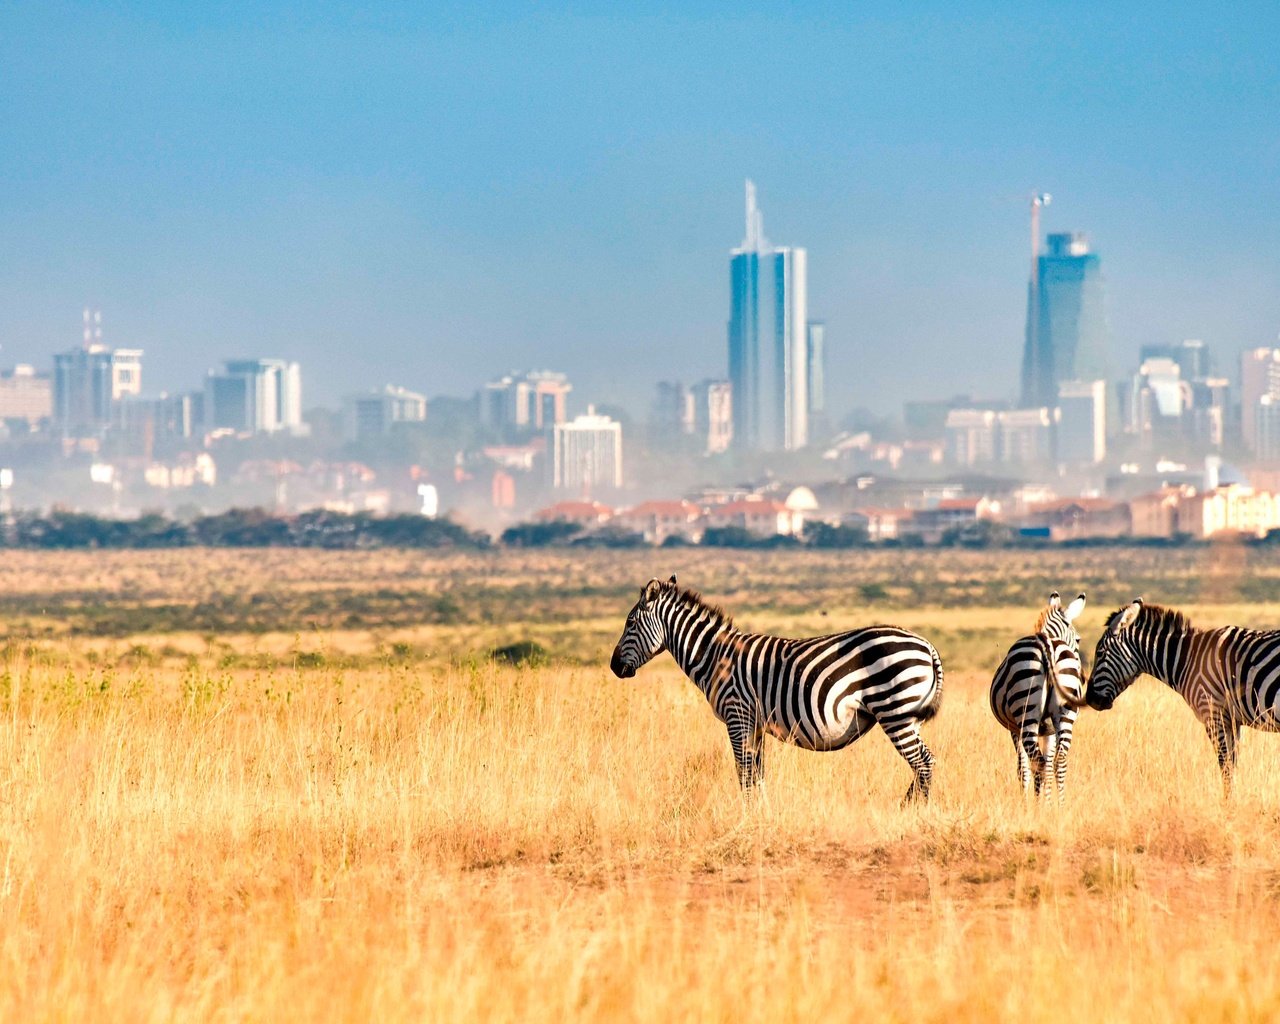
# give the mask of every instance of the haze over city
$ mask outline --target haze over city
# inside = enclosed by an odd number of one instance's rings
[[[860,405],[891,414],[909,397],[1015,397],[1024,340],[1028,251],[1025,199],[1034,188],[1053,192],[1044,231],[1084,231],[1103,258],[1113,367],[1127,371],[1141,346],[1203,337],[1231,376],[1241,348],[1273,344],[1280,321],[1278,79],[1272,52],[1280,21],[1274,6],[1141,15],[1101,4],[1035,11],[1003,4],[963,12],[946,5],[766,9],[729,17],[690,4],[650,13],[536,12],[506,6],[475,13],[370,14],[352,6],[259,5],[252,14],[171,4],[110,11],[71,5],[7,8],[0,16],[0,212],[7,240],[0,264],[0,364],[41,363],[78,342],[81,308],[104,309],[108,343],[146,350],[148,390],[182,389],[228,356],[271,354],[304,364],[307,404],[337,404],[346,390],[396,381],[429,394],[473,394],[479,383],[514,367],[570,368],[576,393],[644,413],[657,380],[724,376],[729,298],[726,254],[742,237],[741,180],[756,180],[770,239],[809,250],[809,314],[827,322],[827,405],[835,418]]]

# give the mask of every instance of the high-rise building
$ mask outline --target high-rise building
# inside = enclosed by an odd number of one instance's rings
[[[31,426],[52,417],[53,405],[52,379],[46,374],[37,374],[33,366],[18,363],[12,371],[0,371],[0,424],[5,420],[24,420]]]
[[[693,434],[695,429],[694,393],[680,381],[658,381],[656,388],[650,423],[654,439],[660,442],[670,443],[686,435]]]
[[[1264,394],[1258,398],[1251,422],[1253,433],[1249,440],[1256,456],[1261,462],[1280,462],[1280,395]]]
[[[64,437],[84,437],[98,435],[111,425],[115,404],[127,396],[137,396],[141,390],[141,349],[111,349],[102,343],[101,313],[84,310],[84,339],[81,347],[54,355],[53,396],[53,417],[55,425]]]
[[[705,453],[710,454],[722,453],[728,449],[733,439],[733,410],[732,387],[730,382],[721,380],[703,380],[691,388],[694,410],[694,433],[705,445]]]
[[[424,395],[396,386],[389,385],[369,392],[348,395],[344,401],[344,434],[348,440],[360,440],[371,437],[386,436],[397,423],[425,422],[427,415],[427,401]]]
[[[746,235],[741,246],[731,252],[731,313],[728,329],[729,373],[733,391],[734,442],[745,450],[799,449],[808,444],[809,384],[807,314],[807,252],[801,247],[771,247],[764,238],[762,216],[757,207],[753,182],[746,182]]]
[[[486,384],[481,396],[480,405],[481,420],[485,425],[505,433],[522,433],[545,430],[566,420],[566,399],[572,388],[565,374],[551,371],[532,371],[525,373],[511,373]]]
[[[298,363],[278,359],[226,360],[222,372],[210,371],[206,379],[203,421],[207,430],[228,429],[240,433],[302,432],[300,367]]]
[[[1046,252],[1037,256],[1037,272],[1029,290],[1028,314],[1022,371],[1022,405],[1026,407],[1056,406],[1060,381],[1108,379],[1108,347],[1102,272],[1098,254],[1091,252],[1083,234],[1049,234]]]
[[[1098,463],[1106,456],[1106,407],[1107,389],[1105,380],[1088,381],[1064,381],[1059,384],[1057,443],[1057,458],[1064,463]]]
[[[1280,348],[1261,347],[1241,352],[1241,433],[1244,444],[1254,448],[1256,435],[1255,424],[1260,399],[1266,396],[1280,397]]]
[[[809,321],[807,328],[808,397],[810,415],[822,415],[825,411],[825,321]]]
[[[557,489],[577,491],[588,497],[601,489],[616,489],[622,487],[622,439],[621,424],[607,416],[595,414],[594,406],[588,406],[588,412],[568,422],[552,426],[552,484]]]
[[[998,450],[998,423],[996,411],[989,409],[954,409],[947,413],[945,424],[946,453],[950,462],[965,466],[995,462]]]

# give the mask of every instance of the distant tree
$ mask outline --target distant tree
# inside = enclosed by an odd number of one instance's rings
[[[582,532],[581,525],[563,520],[556,520],[549,522],[533,522],[517,524],[505,530],[500,537],[501,544],[510,547],[544,547],[566,543],[571,538]]]
[[[810,547],[824,549],[842,549],[866,546],[870,543],[868,531],[864,528],[844,525],[834,525],[818,521],[811,521],[804,524],[803,539],[805,544]]]

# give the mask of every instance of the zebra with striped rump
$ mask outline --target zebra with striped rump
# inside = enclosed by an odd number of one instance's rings
[[[1078,636],[1073,624],[1084,609],[1086,599],[1083,592],[1064,610],[1058,592],[1053,592],[1031,635],[1022,637],[1012,645],[994,675],[990,692],[990,707],[997,720],[1010,732],[1017,754],[1018,774],[1025,792],[1033,783],[1037,796],[1041,793],[1046,768],[1053,771],[1059,797],[1064,793],[1068,756],[1075,722],[1084,691]]]
[[[1258,631],[1235,626],[1204,630],[1193,627],[1185,613],[1152,604],[1146,606],[1140,598],[1109,616],[1103,634],[1099,639],[1086,693],[1088,706],[1100,711],[1110,710],[1116,699],[1143,672],[1169,685],[1187,702],[1214,745],[1226,793],[1230,793],[1242,725],[1265,731],[1280,731],[1280,631]]]
[[[714,713],[725,724],[743,789],[762,783],[765,733],[809,750],[828,751],[846,747],[879,724],[915,774],[904,801],[928,797],[935,758],[920,737],[920,724],[938,713],[943,689],[943,670],[936,649],[923,638],[893,626],[875,626],[829,636],[795,639],[739,631],[725,612],[705,602],[695,591],[679,588],[674,575],[666,582],[650,580],[629,614],[611,660],[611,670],[620,678],[632,678],[639,668],[665,649],[706,697]]]

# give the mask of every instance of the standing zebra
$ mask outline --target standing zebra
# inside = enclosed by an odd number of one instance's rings
[[[1025,792],[1034,781],[1035,794],[1040,795],[1046,768],[1052,768],[1060,798],[1064,792],[1068,757],[1074,724],[1084,691],[1079,648],[1080,638],[1073,625],[1085,606],[1085,594],[1080,594],[1064,611],[1058,592],[1053,592],[1032,633],[1019,639],[1010,648],[995,674],[990,691],[990,708],[1000,724],[1010,732],[1017,754],[1018,774]]]
[[[1152,675],[1178,692],[1192,709],[1215,747],[1226,793],[1230,794],[1241,725],[1267,731],[1280,731],[1280,631],[1260,631],[1231,626],[1208,630],[1196,629],[1182,612],[1152,604],[1145,606],[1140,598],[1111,614],[1098,644],[1086,695],[1088,705],[1101,712],[1110,709],[1116,699],[1142,672]]]
[[[903,802],[928,797],[934,758],[920,736],[919,725],[938,713],[943,689],[943,671],[936,649],[925,639],[893,626],[876,626],[823,637],[791,639],[739,631],[725,612],[706,603],[696,592],[678,587],[675,575],[666,583],[651,579],[630,613],[611,660],[611,669],[619,678],[628,678],[665,648],[706,697],[712,709],[727,728],[741,787],[749,788],[763,781],[763,738],[766,733],[813,751],[838,750],[852,743],[879,723],[915,774]]]

